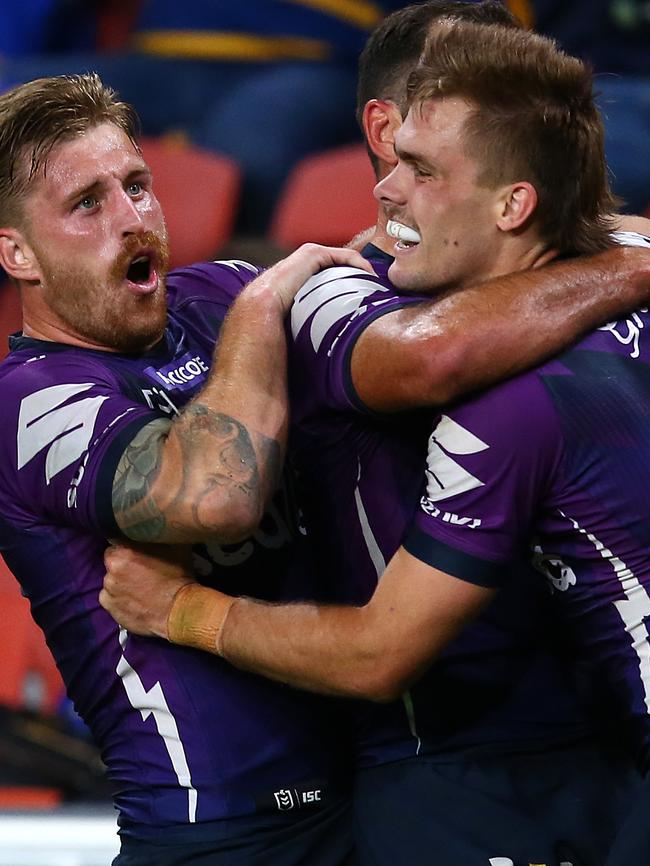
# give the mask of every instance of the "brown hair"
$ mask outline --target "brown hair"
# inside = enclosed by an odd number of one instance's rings
[[[60,76],[34,80],[9,90],[0,96],[0,225],[18,224],[21,219],[21,203],[39,169],[46,172],[48,155],[58,143],[79,136],[92,127],[105,122],[112,123],[124,132],[135,145],[139,127],[137,116],[130,106],[118,100],[114,91],[104,86],[97,74],[89,73],[80,75]]]
[[[413,71],[407,85],[408,102],[415,109],[428,100],[458,95],[475,107],[464,126],[465,151],[484,166],[478,181],[489,188],[527,179],[537,189],[538,203],[534,218],[545,241],[565,254],[593,253],[611,245],[608,216],[617,206],[609,188],[605,159],[603,122],[593,100],[591,71],[583,62],[560,51],[552,40],[526,31],[494,25],[480,26],[463,22],[450,22],[430,33],[420,66]]]
[[[370,35],[359,58],[356,113],[358,122],[361,127],[364,107],[370,99],[390,100],[398,106],[402,114],[406,115],[406,84],[409,74],[417,64],[424,47],[429,28],[440,20],[449,18],[472,21],[478,24],[501,24],[505,26],[519,26],[516,18],[499,2],[492,0],[476,3],[453,0],[428,0],[428,2],[411,4],[388,15]],[[374,153],[369,149],[369,155],[376,171],[378,162]]]

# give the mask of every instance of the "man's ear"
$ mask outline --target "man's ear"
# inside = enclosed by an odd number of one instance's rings
[[[403,122],[399,109],[391,100],[370,99],[364,107],[362,120],[364,133],[368,146],[378,159],[387,165],[389,171],[397,164],[394,147],[394,140],[395,134]]]
[[[14,279],[24,281],[40,281],[41,273],[34,252],[19,230],[11,228],[0,228],[0,264],[7,274]]]
[[[513,231],[522,227],[530,218],[537,208],[538,198],[535,187],[527,181],[521,181],[504,187],[499,203],[499,213],[496,225],[503,231]]]

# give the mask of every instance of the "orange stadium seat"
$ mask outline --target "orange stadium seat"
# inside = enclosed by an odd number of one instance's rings
[[[306,242],[317,242],[329,245],[344,245],[358,232],[374,224],[376,219],[376,203],[372,195],[375,179],[364,145],[351,145],[307,157],[298,164],[289,177],[277,205],[270,232],[272,240],[282,246],[292,249]]]
[[[20,299],[18,291],[9,281],[4,281],[0,280],[0,360],[6,355],[8,350],[8,336],[13,332],[21,329],[21,310]]]
[[[228,158],[204,151],[183,142],[146,137],[141,140],[143,156],[153,171],[155,192],[164,210],[170,237],[172,267],[213,259],[217,251],[231,236],[240,190],[240,172],[235,162]]]
[[[0,556],[0,703],[16,709],[31,709],[51,714],[55,713],[64,692],[64,686],[41,631],[32,620],[28,601],[22,596],[18,584]]]

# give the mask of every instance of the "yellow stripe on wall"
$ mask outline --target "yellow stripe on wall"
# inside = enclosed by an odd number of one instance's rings
[[[296,59],[307,60],[324,60],[330,55],[328,43],[316,40],[287,37],[258,37],[247,34],[185,31],[166,31],[149,31],[135,35],[133,43],[136,48],[145,52],[169,57],[206,60],[259,61],[271,61]]]
[[[530,0],[507,0],[507,6],[522,23],[526,27],[530,29],[534,28],[534,13]]]
[[[367,0],[288,0],[294,3],[323,11],[362,28],[371,29],[384,17],[384,12],[378,5]]]

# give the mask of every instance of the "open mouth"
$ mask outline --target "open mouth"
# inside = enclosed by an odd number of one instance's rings
[[[417,245],[421,242],[421,236],[416,230],[406,225],[390,219],[387,224],[387,231],[389,235],[397,240],[395,247],[402,250],[408,249]]]
[[[127,264],[125,276],[126,280],[130,285],[131,291],[137,294],[147,294],[152,292],[157,288],[158,282],[158,276],[155,255],[150,251],[141,251]]]
[[[127,271],[126,277],[130,281],[137,284],[143,284],[148,283],[151,273],[151,258],[147,255],[143,255],[135,259],[130,265]]]

